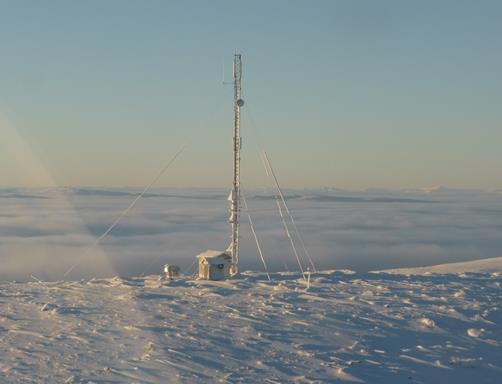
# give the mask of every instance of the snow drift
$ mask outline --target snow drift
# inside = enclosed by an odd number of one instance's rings
[[[444,274],[467,273],[502,273],[502,257],[492,258],[463,262],[442,264],[431,266],[411,268],[404,268],[384,270],[383,272],[395,274],[415,275],[424,274]]]

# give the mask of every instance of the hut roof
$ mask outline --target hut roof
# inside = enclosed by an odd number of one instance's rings
[[[210,264],[221,264],[223,258],[225,260],[230,260],[231,256],[227,253],[222,251],[208,250],[201,253],[197,256],[199,259],[203,258]]]

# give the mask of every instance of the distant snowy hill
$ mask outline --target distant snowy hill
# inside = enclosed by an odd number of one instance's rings
[[[263,274],[248,272],[226,282],[193,281],[187,277],[165,282],[157,276],[126,279],[119,278],[47,283],[0,282],[0,383],[306,383],[456,383],[499,383],[502,372],[502,321],[501,276],[494,274],[407,276],[387,274],[358,274],[347,271],[326,271],[312,275],[309,289],[298,274],[274,273],[270,283]]]
[[[382,271],[386,273],[412,275],[429,274],[433,273],[438,274],[452,274],[469,272],[474,273],[502,273],[502,257],[495,257],[497,258],[492,258],[463,262],[443,264],[423,267],[391,269]]]

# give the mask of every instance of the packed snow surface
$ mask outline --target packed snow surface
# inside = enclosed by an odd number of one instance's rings
[[[502,305],[500,292],[501,276],[496,273],[468,273],[453,275],[408,276],[393,274],[358,274],[347,271],[325,271],[311,275],[310,288],[298,274],[275,273],[270,283],[263,274],[248,272],[226,282],[195,281],[184,277],[171,281],[162,280],[157,276],[126,279],[118,278],[46,283],[0,283],[0,383],[272,383],[498,383],[502,374]]]

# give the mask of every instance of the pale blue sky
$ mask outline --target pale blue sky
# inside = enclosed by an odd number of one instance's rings
[[[0,1],[0,112],[2,119],[0,153],[0,185],[39,185],[51,182],[58,185],[145,186],[183,143],[190,146],[158,186],[227,186],[231,180],[232,88],[221,84],[224,61],[229,79],[233,50],[242,51],[244,63],[243,94],[248,104],[243,112],[243,182],[253,186],[268,184],[258,159],[258,148],[264,143],[285,186],[296,187],[332,186],[350,188],[382,187],[409,188],[441,184],[456,187],[502,188],[502,22],[502,2],[496,1],[47,1],[11,1]],[[43,168],[45,177],[34,177]]]

